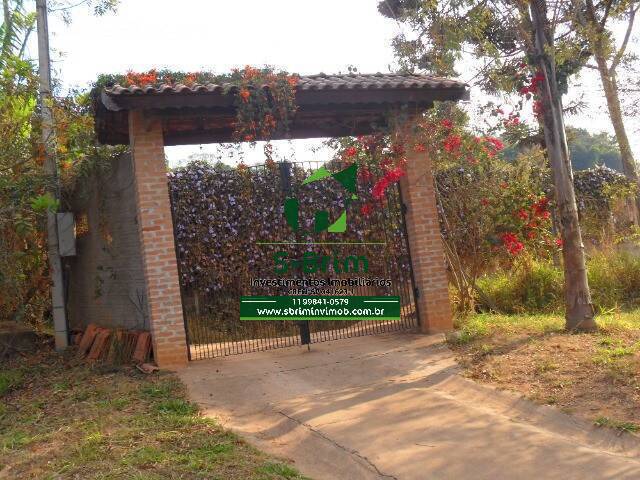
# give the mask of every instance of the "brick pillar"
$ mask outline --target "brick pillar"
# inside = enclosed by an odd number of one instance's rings
[[[407,156],[406,176],[400,182],[402,200],[406,207],[405,217],[413,271],[418,294],[416,301],[418,307],[420,328],[423,333],[433,333],[447,331],[453,329],[452,313],[450,304],[443,246],[439,227],[431,163],[424,153],[410,152]]]
[[[155,360],[161,368],[173,369],[187,365],[187,348],[175,251],[173,229],[165,161],[163,135],[160,122],[145,117],[142,111],[130,111],[129,116],[129,132],[134,171],[138,228],[144,269],[146,292]]]

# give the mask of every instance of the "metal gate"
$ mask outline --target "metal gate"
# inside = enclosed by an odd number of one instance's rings
[[[231,207],[222,199],[201,218],[193,216],[194,204],[180,199],[180,190],[172,182],[176,180],[174,172],[170,185],[176,249],[180,273],[182,300],[190,359],[202,359],[402,330],[413,330],[417,325],[415,292],[402,205],[397,185],[389,189],[384,200],[366,215],[353,212],[354,223],[349,225],[347,241],[335,241],[335,234],[326,234],[318,243],[293,235],[284,220],[283,201],[286,196],[301,195],[302,210],[309,209],[314,200],[322,199],[344,207],[345,201],[340,195],[315,185],[312,191],[302,182],[309,173],[324,164],[332,170],[341,168],[340,164],[319,162],[272,163],[240,170],[219,170],[201,165],[199,181],[209,181],[212,186],[242,183],[244,191],[242,198],[252,200],[246,202],[227,194]],[[335,256],[348,249],[350,253],[355,248],[373,260],[370,276],[390,281],[390,285],[360,285],[347,275],[333,273],[332,277],[345,283],[350,295],[391,295],[400,297],[401,311],[400,320],[359,321],[239,321],[240,295],[286,295],[288,287],[260,287],[255,285],[255,277],[269,275],[269,258],[284,244],[293,259],[314,248]],[[251,239],[230,263],[228,255],[224,257],[225,268],[230,272],[223,287],[213,288],[206,274],[200,275],[199,265],[193,266],[192,250],[198,250],[203,257],[203,270],[208,269],[217,279],[216,261],[222,263],[223,252],[207,251],[207,245],[194,244],[192,230],[179,224],[183,215],[190,215],[198,231],[205,231],[216,237],[216,228],[223,233],[227,232],[226,245]],[[366,202],[371,185],[361,179],[360,199]],[[291,276],[312,282],[321,275],[298,274]],[[189,259],[191,267],[190,273],[185,273]],[[308,201],[303,200],[306,193],[313,197]],[[183,168],[186,176],[190,166]]]

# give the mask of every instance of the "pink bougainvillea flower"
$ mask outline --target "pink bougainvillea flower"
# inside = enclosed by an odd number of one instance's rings
[[[386,176],[377,181],[374,185],[372,189],[372,195],[374,199],[378,200],[382,199],[390,183]]]
[[[441,123],[442,127],[443,127],[447,129],[452,129],[453,127],[453,123],[451,120],[447,119],[443,119]]]
[[[548,205],[549,207],[549,199],[546,197],[542,197],[532,204],[532,209],[535,216],[545,218],[549,218]]]
[[[462,142],[462,138],[458,135],[449,135],[445,140],[443,146],[447,152],[452,153],[460,149]]]
[[[385,174],[385,178],[387,178],[390,183],[392,183],[396,182],[405,175],[405,171],[401,168],[400,167],[396,167]]]
[[[503,143],[500,139],[493,137],[485,137],[485,142],[489,143],[495,151],[499,151],[503,149],[504,148],[504,144]]]
[[[373,212],[373,208],[371,204],[363,204],[361,208],[361,212],[364,216],[368,216]]]
[[[501,239],[505,247],[510,254],[515,255],[519,254],[524,248],[524,244],[520,241],[515,233],[510,232],[506,232],[502,234]]]
[[[344,154],[346,158],[350,158],[358,154],[358,150],[356,147],[350,146],[352,147],[348,147],[345,151]]]

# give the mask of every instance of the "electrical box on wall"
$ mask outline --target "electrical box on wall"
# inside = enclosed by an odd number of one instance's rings
[[[75,256],[76,254],[76,234],[74,213],[70,212],[56,213],[57,218],[58,238],[60,256],[64,257]]]

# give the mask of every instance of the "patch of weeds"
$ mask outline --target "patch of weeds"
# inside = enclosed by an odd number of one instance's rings
[[[598,343],[599,345],[604,346],[617,346],[622,345],[622,341],[620,339],[616,339],[608,336],[603,337]]]
[[[69,381],[65,380],[53,384],[53,389],[54,393],[58,393],[62,392],[67,391],[71,388],[71,385]]]
[[[154,383],[146,386],[141,389],[141,394],[149,399],[174,398],[176,391],[180,388],[176,381],[169,380]]]
[[[0,371],[0,396],[4,396],[12,390],[16,389],[23,383],[24,375],[22,371],[18,369],[12,369],[10,370]]]
[[[488,355],[492,354],[495,350],[495,346],[490,344],[482,344],[479,350],[482,355]]]
[[[159,413],[176,415],[181,416],[186,416],[193,415],[198,412],[198,407],[196,405],[184,400],[180,399],[170,399],[158,403],[155,408]]]
[[[261,467],[256,471],[267,476],[266,478],[273,478],[274,475],[276,478],[295,479],[304,479],[305,477],[301,476],[297,471],[288,465],[281,463],[271,462]]]
[[[618,421],[605,416],[601,416],[595,420],[594,424],[600,427],[607,427],[615,429],[624,432],[631,433],[635,433],[640,431],[640,425],[635,423],[631,422]]]
[[[559,368],[559,365],[551,360],[552,359],[545,359],[537,363],[535,367],[536,372],[539,374],[556,370]]]
[[[628,346],[616,345],[618,346],[611,345],[610,347],[598,348],[593,358],[593,362],[598,365],[607,366],[614,364],[617,360],[634,354],[638,349],[637,345]]]
[[[166,453],[155,447],[146,446],[137,449],[127,454],[122,460],[122,464],[136,466],[149,466],[160,463],[166,459]]]
[[[78,460],[77,463],[82,464],[87,462],[99,460],[103,455],[103,447],[106,442],[104,435],[100,432],[93,432],[88,435],[80,442],[75,451],[75,454]]]
[[[27,433],[23,431],[19,430],[13,430],[15,431],[10,431],[0,437],[0,445],[2,450],[15,450],[23,447],[31,443],[35,439]]]

